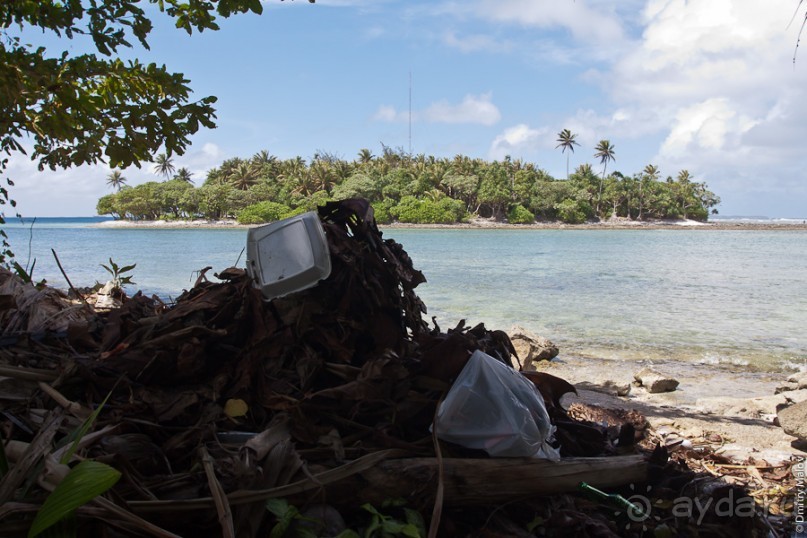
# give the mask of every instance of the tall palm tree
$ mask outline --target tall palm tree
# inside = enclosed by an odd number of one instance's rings
[[[107,176],[106,182],[108,186],[117,190],[120,191],[127,181],[120,170],[112,170]]]
[[[602,196],[602,191],[603,183],[608,162],[615,160],[614,147],[608,139],[604,139],[599,142],[595,148],[596,152],[594,156],[600,159],[600,162],[604,165],[600,183],[599,194],[596,211],[599,217],[600,204]]]
[[[557,140],[558,144],[555,149],[562,147],[562,154],[568,149],[570,150],[570,154],[567,155],[567,181],[569,178],[569,159],[571,153],[575,152],[574,151],[574,146],[579,144],[575,139],[577,135],[571,133],[570,129],[564,129],[558,134],[558,138]]]
[[[674,190],[677,194],[681,204],[681,209],[684,220],[687,218],[687,208],[692,204],[690,204],[693,193],[692,176],[688,170],[684,169],[678,173],[674,187]]]
[[[182,167],[178,169],[176,175],[173,179],[187,182],[185,183],[193,184],[192,175],[193,175],[186,167]]]
[[[155,159],[155,163],[154,170],[158,175],[162,175],[167,179],[173,175],[175,171],[175,167],[171,158],[164,153],[160,153]]]
[[[643,219],[643,205],[644,199],[643,186],[646,180],[652,182],[658,180],[660,174],[657,166],[649,163],[644,169],[641,177],[639,181],[639,207],[638,220]]]

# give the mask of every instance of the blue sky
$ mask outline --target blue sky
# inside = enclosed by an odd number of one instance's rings
[[[409,82],[411,73],[411,151],[445,158],[460,154],[492,160],[508,155],[534,163],[559,179],[565,177],[566,159],[556,147],[557,132],[568,127],[581,143],[571,158],[572,167],[587,162],[597,165],[593,148],[601,138],[614,143],[616,160],[609,168],[630,175],[653,163],[665,177],[686,169],[721,197],[720,214],[807,218],[807,50],[792,61],[803,11],[789,25],[799,0],[465,0],[319,0],[315,3],[264,1],[264,14],[237,16],[221,22],[221,31],[188,36],[152,7],[156,29],[149,39],[152,51],[134,50],[131,55],[185,74],[198,96],[217,95],[218,129],[198,132],[185,155],[175,157],[175,165],[190,168],[198,185],[208,170],[230,157],[248,157],[263,148],[283,159],[326,151],[352,161],[362,147],[381,154],[381,144],[409,149]],[[34,163],[15,155],[9,166],[16,185],[12,193],[23,216],[93,216],[98,197],[110,192],[104,181],[109,169],[103,165],[37,173]],[[157,179],[151,165],[123,171],[130,185]],[[44,44],[56,55],[65,44],[26,30],[27,40]],[[71,52],[84,52],[81,41],[69,43]]]

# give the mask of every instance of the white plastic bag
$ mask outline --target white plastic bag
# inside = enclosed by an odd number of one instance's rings
[[[481,351],[477,350],[472,355],[448,392],[438,411],[434,424],[439,438],[469,448],[485,450],[491,457],[534,457],[559,460],[559,452],[547,444],[554,432],[541,396],[534,384],[518,372]]]

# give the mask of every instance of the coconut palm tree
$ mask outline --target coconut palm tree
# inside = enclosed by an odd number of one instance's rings
[[[186,183],[193,184],[192,175],[193,175],[186,167],[181,167],[177,172],[174,179],[186,182]]]
[[[106,182],[108,186],[117,190],[120,191],[127,181],[120,170],[112,170],[107,176]]]
[[[564,129],[558,134],[558,138],[557,140],[558,144],[555,149],[562,147],[562,152],[563,154],[568,148],[572,154],[574,151],[574,146],[580,144],[574,140],[577,135],[571,133],[570,129]],[[569,161],[570,153],[567,156],[567,181],[569,177]]]
[[[357,157],[360,164],[367,164],[371,163],[374,158],[374,156],[371,151],[371,150],[366,148],[362,148],[359,152]]]
[[[155,159],[154,172],[165,177],[167,179],[173,175],[175,171],[175,167],[170,156],[169,158],[165,153],[160,153]]]
[[[596,152],[594,156],[600,159],[600,162],[604,165],[600,183],[599,194],[596,211],[599,217],[600,204],[602,196],[602,192],[603,182],[608,162],[615,160],[614,151],[614,147],[608,139],[604,139],[599,142],[595,148]]]
[[[658,180],[659,176],[659,170],[657,166],[649,163],[644,169],[641,177],[639,181],[639,207],[638,220],[641,220],[643,216],[643,205],[644,199],[643,186],[646,180],[650,181],[650,182]]]
[[[227,181],[237,189],[245,191],[257,182],[258,176],[258,168],[245,161],[238,164],[227,177]]]

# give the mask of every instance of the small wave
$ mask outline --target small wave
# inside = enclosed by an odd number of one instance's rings
[[[723,365],[740,366],[745,367],[751,365],[748,360],[735,357],[731,357],[718,354],[708,353],[695,362],[699,364],[712,365]]]
[[[799,217],[792,217],[782,218],[778,217],[774,218],[761,216],[712,216],[709,221],[716,222],[736,222],[743,223],[774,224],[802,224],[807,221],[807,217],[797,218]]]
[[[802,373],[807,372],[807,360],[791,360],[783,362],[783,368],[787,371],[792,371]]]

